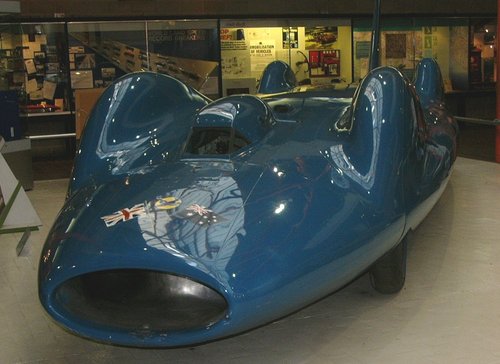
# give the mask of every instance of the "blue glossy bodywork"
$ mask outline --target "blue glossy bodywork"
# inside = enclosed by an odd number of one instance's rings
[[[387,67],[372,70],[361,83],[353,97],[344,91],[290,92],[261,99],[251,96],[231,96],[211,103],[194,91],[168,76],[145,73],[127,75],[109,88],[99,101],[86,128],[77,160],[68,198],[48,237],[42,253],[39,274],[40,299],[45,308],[59,323],[80,335],[102,341],[133,346],[173,346],[194,344],[227,336],[261,325],[290,313],[338,289],[363,272],[394,246],[424,218],[445,186],[456,155],[456,124],[444,108],[440,97],[441,77],[435,61],[424,60],[417,71],[416,91],[396,69]],[[144,269],[175,274],[206,285],[221,294],[227,302],[228,310],[223,318],[209,326],[190,330],[141,332],[99,325],[66,311],[61,297],[56,297],[57,288],[70,279],[87,273],[115,269]],[[196,204],[209,209],[219,220],[208,225],[196,225],[175,211],[142,216],[110,226],[103,223],[103,216],[165,196],[181,201],[174,211]],[[195,155],[182,152],[192,129],[203,128],[234,128],[249,142],[239,149],[220,155]],[[279,91],[293,90],[292,83]],[[283,75],[282,63],[275,67]]]
[[[295,87],[297,83],[295,75],[291,68],[284,62],[280,61],[276,61],[269,64],[264,71],[258,87],[258,93],[263,94],[268,94],[279,93],[287,91]]]

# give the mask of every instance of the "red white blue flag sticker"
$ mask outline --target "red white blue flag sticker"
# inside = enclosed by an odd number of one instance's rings
[[[146,213],[145,209],[144,204],[137,204],[130,208],[125,208],[115,212],[113,214],[100,217],[105,223],[107,227],[113,226],[123,221],[127,221],[133,219]]]
[[[138,217],[146,215],[150,211],[170,211],[176,209],[182,202],[181,200],[175,197],[171,196],[164,197],[158,198],[150,202],[140,203],[142,204],[137,204],[130,208],[124,208],[109,215],[103,216],[101,218],[104,222],[107,227],[111,227],[121,222],[128,221]]]
[[[107,227],[112,227],[122,222],[127,221],[155,212],[164,211],[170,214],[181,205],[182,201],[176,197],[170,196],[155,199],[153,201],[137,204],[130,208],[124,208],[109,215],[102,216],[101,218]],[[187,220],[199,226],[207,227],[225,219],[206,207],[198,204],[190,204],[187,208],[180,212],[173,214],[173,217]]]

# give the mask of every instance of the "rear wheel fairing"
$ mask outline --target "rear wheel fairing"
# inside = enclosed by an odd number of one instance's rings
[[[456,158],[456,139],[458,131],[458,127],[454,118],[446,109],[442,101],[443,93],[442,79],[439,68],[435,60],[425,59],[419,63],[415,84],[415,90],[410,89],[412,94],[411,103],[407,108],[414,111],[412,118],[415,124],[413,141],[405,172],[405,195],[407,212],[409,219],[406,230],[415,228],[423,219],[438,199],[446,184],[452,170],[453,164]]]
[[[398,213],[393,199],[378,201],[376,195],[372,198],[366,193],[361,193],[358,188],[354,188],[355,181],[346,176],[346,183],[339,185],[331,177],[332,172],[331,165],[319,154],[316,158],[305,158],[292,165],[278,161],[265,172],[245,206],[245,226],[252,227],[246,229],[245,234],[240,234],[238,250],[227,266],[231,278],[230,283],[236,295],[258,302],[272,312],[278,311],[278,305],[272,297],[280,297],[281,308],[288,306],[287,310],[305,305],[342,286],[366,268],[384,252],[399,241],[404,227],[404,213],[400,205]]]

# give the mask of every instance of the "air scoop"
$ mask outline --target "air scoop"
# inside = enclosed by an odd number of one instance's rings
[[[57,308],[61,312],[79,317],[92,325],[147,334],[151,332],[166,332],[204,328],[218,321],[225,315],[227,304],[224,298],[214,290],[202,284],[187,278],[163,272],[143,269],[115,269],[88,273],[73,278],[60,285],[55,291],[52,302]]]

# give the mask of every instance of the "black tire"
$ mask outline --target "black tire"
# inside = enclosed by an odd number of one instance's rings
[[[406,235],[399,244],[388,252],[373,264],[369,271],[370,281],[373,288],[378,292],[384,294],[393,294],[399,292],[403,287],[405,282],[406,274],[407,246],[407,240]]]

